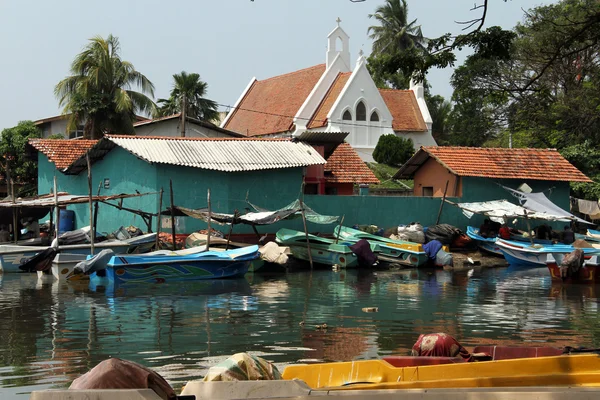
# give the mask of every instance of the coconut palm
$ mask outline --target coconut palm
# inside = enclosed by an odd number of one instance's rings
[[[110,35],[105,39],[99,36],[90,39],[90,43],[74,59],[71,66],[71,75],[60,81],[55,88],[55,94],[59,100],[60,105],[64,107],[64,114],[70,114],[67,130],[75,130],[79,123],[84,122],[84,137],[89,138],[99,138],[106,133],[132,134],[136,114],[152,114],[156,107],[153,101],[146,94],[154,97],[154,85],[129,62],[122,60],[120,56],[120,45],[117,37]],[[140,91],[131,90],[136,86]]]
[[[408,6],[406,0],[386,0],[385,4],[376,8],[375,14],[369,14],[369,18],[373,18],[381,24],[368,27],[369,38],[373,39],[373,54],[394,54],[398,52],[412,47],[423,48],[426,40],[423,36],[420,25],[416,24],[416,19],[408,24]]]
[[[181,73],[173,75],[174,85],[172,90],[168,99],[160,99],[156,102],[160,103],[160,107],[157,111],[157,116],[162,116],[169,115],[181,112],[185,106],[186,116],[200,120],[207,121],[211,121],[217,119],[218,115],[217,108],[217,103],[211,100],[204,98],[208,87],[207,83],[202,81],[198,73],[189,73],[182,71]]]

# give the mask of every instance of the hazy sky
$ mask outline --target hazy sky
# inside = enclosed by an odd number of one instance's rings
[[[12,126],[24,119],[36,120],[61,113],[53,93],[54,85],[68,74],[71,61],[92,36],[113,34],[120,39],[123,59],[130,61],[156,85],[155,98],[167,97],[172,85],[172,74],[182,71],[198,72],[209,85],[208,97],[222,104],[233,105],[252,77],[262,79],[325,62],[327,34],[334,28],[337,16],[342,19],[341,25],[350,37],[351,60],[355,61],[361,48],[367,56],[371,50],[371,42],[367,36],[367,28],[375,22],[367,17],[384,0],[367,0],[361,3],[353,3],[348,0],[201,0],[172,2],[153,0],[56,0],[52,1],[0,0],[0,129]],[[422,24],[424,36],[433,37],[448,32],[459,33],[461,28],[455,21],[472,19],[480,14],[470,10],[476,0],[409,0],[409,16]],[[552,1],[546,0],[491,0],[487,26],[496,25],[510,28],[523,19],[523,10]],[[448,82],[453,69],[431,71],[428,76],[433,92],[449,97],[452,93]]]

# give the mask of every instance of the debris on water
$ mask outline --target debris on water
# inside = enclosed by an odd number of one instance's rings
[[[378,307],[366,307],[362,308],[362,311],[365,312],[378,312]]]
[[[335,264],[332,266],[332,270],[335,271],[339,271],[340,267],[340,265],[336,264]]]
[[[327,329],[327,325],[328,324],[324,323],[320,325],[316,325],[315,328],[318,330],[325,330]]]
[[[305,324],[305,322],[304,321],[300,321],[299,324],[299,326],[304,326]]]

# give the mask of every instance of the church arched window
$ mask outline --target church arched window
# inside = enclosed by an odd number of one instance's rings
[[[351,121],[352,119],[352,115],[349,110],[346,110],[343,114],[342,119],[345,120]]]
[[[356,107],[356,120],[359,121],[366,121],[366,109],[365,105],[361,100]]]
[[[378,122],[380,120],[377,111],[373,111],[370,117],[370,121],[374,122]]]

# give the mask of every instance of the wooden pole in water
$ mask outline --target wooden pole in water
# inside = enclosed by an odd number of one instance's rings
[[[172,234],[173,250],[176,250],[176,240],[175,219],[175,214],[174,197],[173,190],[172,181],[170,178],[170,197],[171,205],[170,209],[171,213],[171,226]]]
[[[304,204],[303,200],[304,192],[304,181],[302,184],[301,197],[302,197],[299,201],[301,208],[301,212],[306,240],[308,255],[311,271],[313,268],[313,263],[310,245],[305,214],[304,209]]]
[[[161,216],[162,207],[163,193],[163,188],[161,187],[159,198],[158,216],[157,229],[155,243],[155,250],[159,250],[159,238],[161,230],[161,223],[162,225]]]
[[[19,232],[17,228],[18,222],[16,203],[16,200],[14,192],[14,181],[11,176],[10,182],[11,188],[11,195],[13,202],[15,205],[13,208],[13,223],[14,243],[17,244],[18,242],[18,236]]]
[[[94,245],[95,243],[95,230],[93,214],[93,202],[92,197],[93,199],[92,188],[92,179],[91,164],[89,154],[89,150],[86,154],[87,171],[88,179],[88,186],[89,208],[90,230],[91,234],[90,241],[90,247],[91,255],[94,255],[95,251]]]
[[[60,209],[58,204],[58,200],[57,183],[56,175],[55,174],[53,184],[55,205],[56,215],[55,233],[55,237],[57,241],[57,251],[58,249],[59,226],[60,220]]]
[[[97,226],[97,222],[99,210],[99,202],[95,201],[94,205],[93,230],[94,237],[96,236]],[[104,182],[100,181],[97,191],[97,198],[100,194],[102,183]]]
[[[208,218],[207,224],[208,228],[207,231],[208,231],[206,243],[206,251],[208,251],[210,247],[211,229],[211,203],[210,188],[208,188],[207,193]]]
[[[440,223],[439,222],[444,204],[445,202],[447,191],[449,183],[449,180],[447,180],[442,200],[440,206],[438,214],[436,221],[436,225]]]
[[[338,229],[338,234],[336,236],[335,244],[337,244],[338,243],[341,231],[341,230],[345,216],[346,215],[343,215],[340,222]]]

